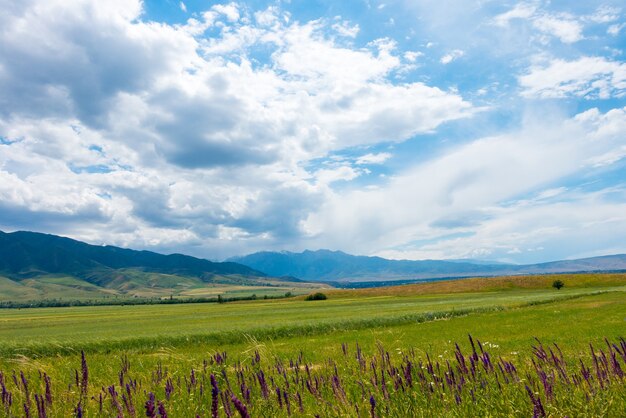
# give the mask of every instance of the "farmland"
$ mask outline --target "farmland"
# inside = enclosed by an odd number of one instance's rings
[[[11,406],[4,406],[6,415],[23,416],[24,402],[32,407],[32,416],[37,416],[35,394],[45,398],[47,378],[53,401],[42,403],[50,416],[66,416],[80,412],[90,416],[115,416],[120,406],[123,416],[143,415],[153,393],[155,412],[161,401],[169,416],[212,416],[212,374],[220,394],[217,404],[219,417],[238,414],[231,396],[243,403],[252,416],[316,415],[325,416],[399,416],[466,415],[502,415],[543,416],[618,415],[626,406],[624,379],[617,370],[626,370],[624,347],[620,341],[626,331],[626,277],[617,275],[562,275],[566,287],[558,291],[550,287],[552,276],[519,278],[475,279],[377,289],[327,291],[329,300],[308,302],[301,297],[280,300],[211,304],[153,306],[113,306],[0,310],[0,368],[7,393],[12,393]],[[89,383],[82,381],[81,351],[85,352]],[[544,356],[534,336],[540,340],[546,353],[557,352],[556,358]],[[464,369],[458,358],[467,366],[476,362],[474,374]],[[449,383],[448,361],[457,381]],[[594,365],[604,354],[608,367]],[[473,335],[475,356],[468,335]],[[28,383],[21,382],[21,371]]]

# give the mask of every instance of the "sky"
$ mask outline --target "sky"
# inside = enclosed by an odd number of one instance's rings
[[[258,251],[297,251],[322,248],[397,259],[486,259],[524,264],[626,252],[626,8],[623,1],[363,0],[310,0],[233,2],[154,0],[0,0],[0,230],[28,230],[62,235],[92,243],[188,254],[216,260]]]

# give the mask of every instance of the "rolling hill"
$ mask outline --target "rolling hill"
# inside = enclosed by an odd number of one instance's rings
[[[54,235],[20,231],[11,233],[0,232],[0,300],[29,300],[66,298],[85,299],[115,297],[157,297],[178,296],[203,297],[229,293],[244,294],[266,294],[272,289],[285,293],[284,288],[302,288],[311,287],[294,279],[271,278],[261,271],[233,262],[215,262],[180,254],[164,255],[148,251],[139,251],[111,246],[98,246]]]

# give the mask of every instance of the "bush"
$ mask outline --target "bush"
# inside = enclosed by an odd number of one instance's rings
[[[558,290],[559,290],[566,285],[560,280],[556,280],[552,283],[552,287],[553,287]]]
[[[308,301],[319,300],[326,300],[327,298],[328,297],[324,294],[320,292],[316,292],[318,293],[310,294],[304,299]]]

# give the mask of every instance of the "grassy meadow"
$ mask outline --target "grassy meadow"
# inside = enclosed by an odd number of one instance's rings
[[[110,306],[0,310],[0,415],[9,416],[45,416],[162,416],[179,417],[276,416],[351,416],[374,417],[398,416],[622,416],[626,408],[626,342],[619,339],[626,336],[626,274],[604,274],[470,279],[373,289],[324,291],[329,298],[323,301],[304,301],[302,297],[278,300],[238,302],[221,304]],[[550,286],[557,277],[566,283],[558,292]]]
[[[317,289],[324,289],[330,286],[320,283],[311,283],[262,277],[214,276],[208,282],[195,277],[149,272],[136,269],[120,269],[115,279],[95,277],[91,278],[95,283],[74,276],[46,274],[19,280],[13,280],[0,275],[0,302],[10,302],[26,304],[47,301],[75,301],[101,303],[109,301],[163,299],[215,298],[219,295],[226,298],[240,298],[255,295],[260,298],[267,297],[279,297],[288,292],[294,295],[306,294]],[[94,284],[103,281],[100,285]]]

